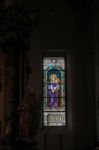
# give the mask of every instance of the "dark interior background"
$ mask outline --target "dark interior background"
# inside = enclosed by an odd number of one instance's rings
[[[89,0],[83,1],[85,0],[76,1],[70,0],[62,1],[50,0],[46,1],[44,0],[40,1],[38,0],[33,2],[33,8],[40,8],[40,12],[39,21],[33,28],[30,35],[30,44],[23,49],[22,53],[19,53],[18,65],[19,79],[19,102],[26,91],[25,87],[26,85],[26,74],[24,71],[28,57],[28,63],[32,71],[29,73],[28,86],[29,91],[36,94],[36,100],[41,101],[43,100],[40,98],[42,86],[41,82],[42,80],[42,73],[41,60],[44,52],[48,53],[49,52],[53,53],[54,52],[58,53],[63,51],[69,54],[70,60],[69,64],[70,70],[70,75],[68,84],[69,88],[69,96],[67,104],[67,118],[68,126],[65,128],[43,128],[41,123],[41,119],[40,117],[39,127],[37,131],[36,138],[39,143],[41,150],[59,150],[63,150],[82,149],[93,146],[99,139],[99,76],[99,50],[98,45],[99,39],[98,35],[99,29],[98,25],[99,23],[99,12],[98,8],[99,6],[98,1]],[[10,108],[8,108],[8,96],[10,92],[9,86],[10,82],[7,76],[8,69],[7,68],[8,54],[9,53],[5,52],[4,46],[0,45],[0,78],[2,85],[0,93],[0,105],[1,137],[5,136],[6,118],[7,114]],[[10,0],[4,2],[6,7],[10,6]],[[18,49],[21,49],[20,45],[18,45]],[[1,37],[1,42],[2,44],[3,37]],[[12,49],[9,46],[8,49]],[[9,69],[13,69],[13,67]],[[29,72],[29,70],[26,71]],[[17,101],[16,104],[17,107]],[[42,111],[41,114],[42,117]]]

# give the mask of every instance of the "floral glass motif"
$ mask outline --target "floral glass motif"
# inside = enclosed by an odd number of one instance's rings
[[[43,60],[43,122],[44,126],[65,126],[66,124],[66,120],[65,115],[66,117],[65,102],[65,58],[63,57],[44,57]]]

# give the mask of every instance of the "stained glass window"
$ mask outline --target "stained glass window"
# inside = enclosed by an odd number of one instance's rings
[[[66,66],[65,65],[65,57],[43,57],[43,122],[44,126],[65,126],[66,124],[66,113],[65,94],[65,81],[66,77],[65,70]]]

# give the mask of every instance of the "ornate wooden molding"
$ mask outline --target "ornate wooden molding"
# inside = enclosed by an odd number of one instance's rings
[[[14,1],[16,0],[10,2],[8,6],[6,6],[2,4],[2,8],[0,12],[0,20],[3,20],[0,23],[0,45],[4,51],[4,53],[7,46],[5,45],[9,44],[9,40],[10,41],[12,46],[13,44],[13,40],[15,45],[16,47],[18,51],[20,46],[21,48],[25,45],[30,41],[30,34],[33,29],[33,27],[38,25],[39,23],[40,13],[40,9],[35,6],[35,8],[33,8],[32,0],[28,1],[27,0],[23,1],[24,0],[18,1]]]

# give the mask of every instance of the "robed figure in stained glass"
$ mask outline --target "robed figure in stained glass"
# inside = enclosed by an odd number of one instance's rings
[[[60,81],[56,74],[55,75],[54,73],[50,75],[50,82],[48,88],[48,93],[50,98],[49,99],[49,105],[50,109],[54,108],[58,108],[58,102],[60,91],[60,86],[59,85]]]

